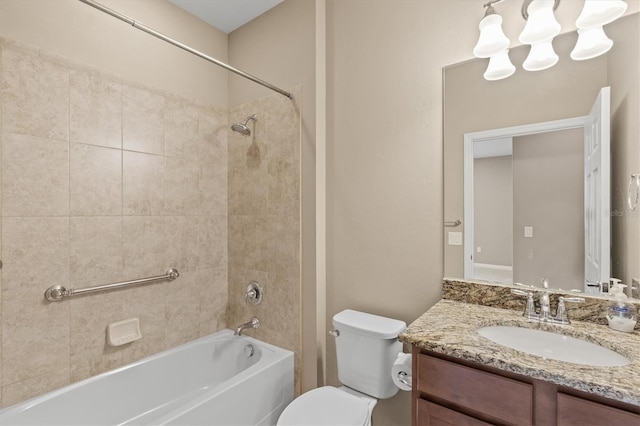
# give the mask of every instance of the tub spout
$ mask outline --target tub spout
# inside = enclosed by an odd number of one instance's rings
[[[234,335],[241,336],[244,330],[252,328],[253,329],[257,329],[260,325],[260,324],[259,320],[255,317],[253,317],[249,322],[239,325],[236,329],[234,333]]]

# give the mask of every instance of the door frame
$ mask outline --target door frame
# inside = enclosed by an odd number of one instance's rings
[[[473,152],[474,143],[498,138],[515,137],[555,131],[583,128],[589,123],[589,115],[570,118],[530,124],[473,132],[464,134],[464,162],[463,166],[464,176],[463,181],[464,191],[463,250],[464,279],[473,279],[474,231],[474,207],[473,200],[474,189],[473,176],[474,170],[473,163],[474,159]]]

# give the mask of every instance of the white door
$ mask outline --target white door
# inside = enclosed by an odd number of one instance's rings
[[[591,110],[584,128],[585,166],[584,192],[585,204],[585,293],[599,294],[598,283],[608,282],[610,275],[610,125],[609,121],[610,113],[610,88],[606,87],[601,89]]]

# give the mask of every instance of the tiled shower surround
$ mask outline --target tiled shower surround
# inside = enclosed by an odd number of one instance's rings
[[[264,322],[258,338],[300,351],[299,210],[299,114],[286,98],[284,103],[271,96],[234,110],[231,119],[247,110],[259,115],[254,142],[229,135],[229,114],[225,109],[201,104],[150,88],[21,44],[1,39],[1,210],[2,214],[1,243],[2,265],[0,372],[2,407],[128,363],[248,319],[254,313]],[[57,283],[72,289],[162,274],[171,266],[182,274],[178,280],[72,298],[51,303],[44,300],[44,290]],[[104,334],[109,323],[132,317],[139,317],[143,339],[120,347],[109,347]],[[254,311],[242,305],[243,288],[249,279],[258,279],[266,289],[265,304]],[[274,144],[261,138],[278,138],[278,149]]]

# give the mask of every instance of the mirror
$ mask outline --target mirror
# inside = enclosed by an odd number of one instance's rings
[[[613,48],[605,55],[586,61],[573,61],[568,57],[578,37],[574,31],[554,39],[554,47],[561,58],[557,65],[545,71],[529,72],[522,70],[521,65],[528,53],[528,45],[510,50],[511,60],[517,68],[516,74],[504,80],[487,82],[482,76],[488,60],[473,60],[444,68],[444,213],[445,277],[477,278],[465,275],[465,249],[480,259],[490,250],[491,238],[480,245],[465,245],[471,232],[466,232],[470,224],[464,217],[465,208],[464,187],[464,136],[470,134],[587,116],[601,87],[611,86],[611,185],[610,209],[607,213],[611,224],[610,275],[621,279],[631,286],[633,278],[639,278],[640,235],[637,211],[631,211],[627,205],[627,187],[631,173],[640,173],[640,155],[637,147],[640,134],[637,118],[640,114],[640,84],[637,78],[640,66],[640,14],[636,13],[622,18],[606,27],[607,34],[614,42]],[[494,230],[493,242],[498,241],[496,235],[512,241],[512,267],[524,272],[532,259],[549,259],[547,263],[529,269],[520,282],[538,286],[542,277],[550,278],[551,287],[567,290],[577,288],[583,291],[584,275],[583,266],[576,267],[568,250],[559,250],[559,239],[552,239],[527,250],[514,250],[516,238],[524,237],[525,225],[533,236],[528,238],[530,243],[546,233],[543,228],[528,225],[517,216],[513,216],[512,238]],[[556,208],[554,200],[559,196],[548,194],[531,202],[525,210],[531,215],[526,221],[538,219],[541,213],[531,217],[535,211],[553,211],[557,216],[568,217],[570,207]],[[495,191],[488,190],[474,201],[476,209],[502,203],[499,214],[515,207],[512,200],[506,205],[505,196],[497,195],[498,187],[494,181]],[[570,237],[583,259],[584,239]],[[556,162],[560,153],[552,153],[553,142],[543,154]],[[473,235],[479,238],[488,229],[475,227]],[[549,169],[541,166],[538,175],[548,179]],[[515,197],[522,194],[503,186],[502,191]],[[556,236],[569,234],[566,223],[563,231],[555,230]],[[490,281],[502,281],[498,276],[483,276]],[[504,281],[516,280],[520,275],[518,271]],[[485,204],[480,197],[489,200]],[[503,166],[512,170],[512,165]]]

